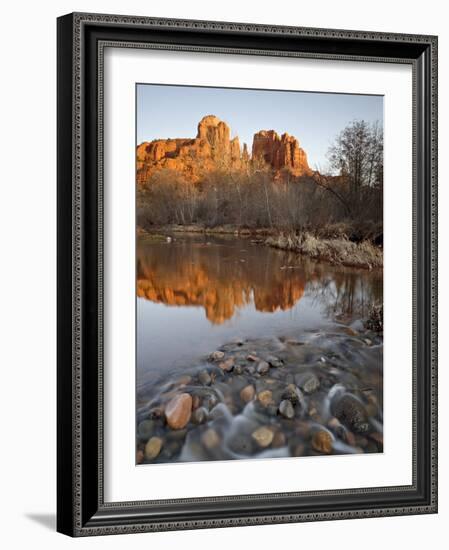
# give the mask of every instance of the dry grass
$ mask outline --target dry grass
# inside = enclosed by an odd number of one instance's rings
[[[265,241],[268,245],[285,250],[295,251],[317,260],[327,261],[333,264],[372,269],[373,268],[381,268],[383,265],[383,256],[382,249],[374,245],[368,241],[364,241],[360,243],[355,243],[345,238],[327,239],[318,238],[309,233],[304,233],[300,235],[292,234],[281,234],[275,237],[270,237]]]

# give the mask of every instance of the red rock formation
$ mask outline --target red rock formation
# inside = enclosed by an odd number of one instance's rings
[[[162,169],[169,169],[179,172],[189,181],[195,183],[199,181],[204,173],[217,169],[239,169],[242,164],[242,156],[238,137],[230,138],[230,129],[228,125],[217,117],[212,115],[207,115],[199,122],[197,135],[195,139],[186,138],[155,140],[151,142],[144,142],[137,147],[137,181],[139,185],[144,184],[156,172]]]
[[[137,172],[137,185],[145,185],[154,173],[166,169],[178,172],[188,181],[195,183],[199,182],[205,174],[214,170],[239,170],[244,168],[253,160],[262,160],[279,175],[281,170],[287,170],[294,176],[308,175],[312,173],[308,165],[306,154],[300,147],[296,138],[285,133],[281,137],[273,130],[259,132],[255,134],[252,149],[252,157],[250,158],[246,144],[241,149],[238,136],[231,139],[230,127],[214,115],[207,115],[198,123],[197,138],[160,139],[149,142],[144,142],[139,145],[136,152]]]
[[[296,176],[310,175],[312,172],[308,165],[306,153],[299,145],[298,141],[295,137],[285,133],[280,136],[273,130],[262,130],[254,135],[252,151],[252,158],[262,160],[266,163],[273,169],[277,171],[286,169]]]

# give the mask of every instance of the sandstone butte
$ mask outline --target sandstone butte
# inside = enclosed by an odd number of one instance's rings
[[[137,146],[136,156],[137,182],[139,186],[145,185],[156,172],[164,169],[176,171],[182,175],[187,182],[198,183],[206,173],[216,170],[240,171],[245,169],[252,163],[261,162],[274,171],[275,179],[282,173],[289,173],[293,176],[312,175],[312,171],[308,165],[306,152],[300,147],[296,138],[285,133],[280,135],[273,130],[263,130],[255,133],[250,156],[246,143],[241,148],[238,136],[232,138],[229,126],[215,115],[206,115],[199,123],[196,138],[157,139],[150,142],[144,142]]]

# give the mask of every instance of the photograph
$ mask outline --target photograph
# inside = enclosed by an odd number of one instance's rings
[[[136,465],[172,464],[190,462],[264,459],[322,457],[383,453],[383,160],[384,97],[380,95],[173,85],[136,83],[135,137],[136,189],[136,449]]]

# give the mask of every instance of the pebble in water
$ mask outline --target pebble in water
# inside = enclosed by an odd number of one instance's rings
[[[167,423],[172,430],[178,430],[184,428],[190,420],[192,407],[192,398],[190,394],[184,393],[177,395],[170,400],[166,407],[165,412]]]
[[[298,387],[294,384],[288,384],[288,385],[285,389],[282,394],[282,399],[288,400],[290,401],[295,405],[299,402],[302,396],[300,391]]]
[[[241,365],[235,365],[234,368],[234,373],[238,375],[244,374],[243,373],[243,366]]]
[[[201,403],[201,399],[200,396],[195,394],[195,395],[192,396],[192,410],[195,410],[199,408]]]
[[[265,390],[258,393],[257,398],[260,403],[265,407],[271,404],[273,400],[272,397],[272,391],[270,390]]]
[[[274,435],[272,430],[268,427],[262,426],[256,430],[252,433],[252,437],[261,448],[265,448],[269,446],[273,439]]]
[[[223,357],[225,356],[224,352],[218,350],[213,352],[212,352],[209,357],[210,360],[213,361],[220,361],[225,358]]]
[[[139,423],[137,431],[139,438],[143,441],[147,441],[151,436],[154,430],[155,425],[154,421],[150,420],[143,420],[143,421]]]
[[[294,408],[290,400],[282,400],[279,406],[279,412],[284,418],[291,419],[295,416],[295,413]]]
[[[246,385],[240,392],[240,397],[242,401],[246,403],[251,401],[254,399],[255,393],[255,389],[253,385]]]
[[[150,438],[145,447],[145,458],[148,460],[152,460],[156,458],[159,454],[161,450],[163,442],[162,438],[157,437],[154,437]]]
[[[270,365],[271,367],[278,368],[284,366],[283,362],[278,358],[274,356],[269,356],[267,359],[267,361]]]
[[[320,387],[320,382],[317,376],[313,374],[308,374],[303,377],[298,384],[301,390],[306,394],[311,394],[317,391]]]
[[[233,370],[234,364],[234,359],[232,358],[228,358],[227,360],[222,362],[218,365],[221,370],[225,372],[229,372]]]
[[[262,361],[258,363],[257,370],[258,374],[264,375],[267,374],[270,368],[270,367],[269,363],[265,361]]]
[[[314,433],[312,439],[312,447],[317,451],[324,454],[330,454],[333,449],[333,440],[331,434],[327,431],[323,430],[319,430]]]
[[[218,402],[218,397],[214,394],[216,393],[211,392],[204,397],[203,402],[203,406],[210,410],[214,408]]]
[[[285,446],[287,441],[286,435],[283,432],[279,430],[280,431],[276,431],[273,437],[272,446],[274,448],[279,448]]]
[[[192,414],[192,421],[196,424],[202,424],[206,421],[208,417],[208,413],[207,409],[203,407],[198,407]]]
[[[209,373],[205,370],[199,373],[198,378],[201,384],[206,385],[210,385],[212,381],[212,379]]]
[[[348,393],[345,393],[331,402],[331,411],[333,415],[351,430],[357,433],[364,433],[369,431],[369,423],[368,423],[366,410],[363,404],[354,396]]]
[[[206,448],[210,450],[218,446],[220,442],[220,438],[216,431],[212,428],[209,428],[202,434],[201,441]]]

